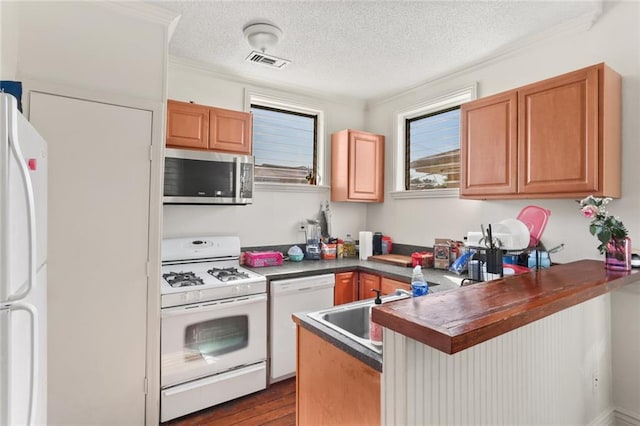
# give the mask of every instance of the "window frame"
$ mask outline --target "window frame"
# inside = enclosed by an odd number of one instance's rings
[[[409,169],[408,165],[410,162],[410,123],[416,121],[435,116],[456,110],[460,110],[460,105],[447,108],[410,118],[405,119],[405,139],[404,143],[405,147],[404,174],[405,176],[404,191],[416,191],[410,189],[410,180],[407,171]]]
[[[395,114],[396,118],[394,125],[395,142],[394,147],[394,189],[390,194],[392,198],[400,199],[409,198],[434,198],[459,197],[459,188],[406,190],[406,171],[407,151],[406,147],[407,141],[407,120],[411,120],[448,110],[475,99],[477,95],[477,83],[472,83],[455,89],[450,90],[400,111]]]
[[[300,112],[271,107],[258,104],[251,104],[249,109],[262,109],[262,110],[275,112],[283,114],[287,114],[307,118],[312,119],[314,124],[313,137],[313,153],[312,158],[313,176],[318,176],[318,164],[317,159],[318,139],[317,141],[318,132],[317,127],[318,123],[318,119],[317,115],[313,114],[302,113]],[[305,185],[305,183],[290,183],[288,184],[295,185]],[[260,182],[255,179],[255,172],[254,174],[254,179],[256,183],[270,183],[268,182]]]
[[[305,100],[297,98],[293,96],[284,96],[280,93],[278,94],[267,92],[245,89],[245,112],[251,112],[251,106],[256,105],[265,109],[269,109],[307,116],[315,116],[316,118],[314,150],[316,181],[315,185],[311,184],[295,183],[285,183],[255,182],[254,186],[256,190],[264,190],[290,192],[325,192],[330,188],[325,184],[328,182],[327,169],[325,159],[326,154],[325,131],[325,115],[324,110],[320,107],[312,104]]]

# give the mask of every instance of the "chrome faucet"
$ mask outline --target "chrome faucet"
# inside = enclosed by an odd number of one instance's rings
[[[408,297],[412,297],[412,292],[409,291],[404,289],[396,289],[394,294],[398,296],[403,295]]]

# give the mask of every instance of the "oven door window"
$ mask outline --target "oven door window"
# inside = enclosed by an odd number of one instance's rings
[[[233,316],[215,319],[187,326],[185,330],[184,343],[186,349],[185,354],[187,357],[192,356],[215,357],[239,350],[243,348],[247,347],[249,339],[249,320],[247,315]]]

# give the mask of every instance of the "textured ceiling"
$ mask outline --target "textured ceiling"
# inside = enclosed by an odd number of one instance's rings
[[[493,52],[579,16],[596,12],[600,3],[591,1],[496,1],[189,1],[149,2],[179,13],[181,17],[169,46],[170,54],[204,63],[215,71],[332,94],[369,99],[397,92],[464,66],[489,55]],[[247,23],[256,21],[270,22],[282,28],[283,36],[277,45],[266,53],[293,61],[285,68],[280,70],[244,62],[251,49],[241,31]]]

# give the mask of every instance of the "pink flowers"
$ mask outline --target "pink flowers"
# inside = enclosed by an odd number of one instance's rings
[[[594,218],[598,213],[598,209],[596,206],[592,205],[585,205],[581,210],[582,213],[585,218]]]
[[[629,233],[619,218],[608,214],[606,207],[612,199],[607,197],[605,198],[595,197],[591,195],[579,201],[582,215],[586,218],[591,219],[591,223],[589,227],[590,233],[598,238],[599,243],[598,250],[604,254],[610,241],[616,242],[625,239]]]

